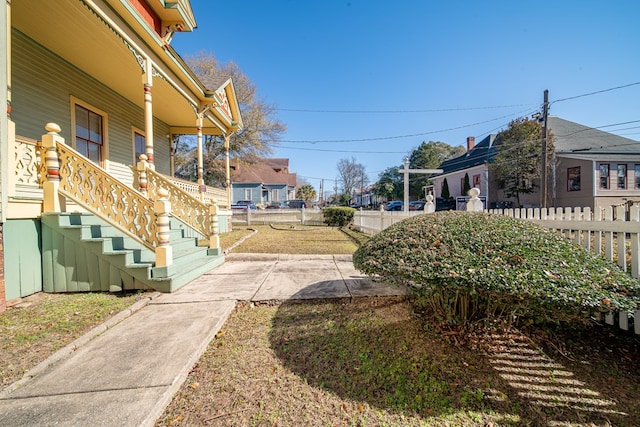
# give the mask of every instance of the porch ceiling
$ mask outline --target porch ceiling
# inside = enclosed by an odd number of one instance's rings
[[[11,2],[12,26],[46,48],[91,76],[141,108],[144,106],[144,94],[142,78],[142,68],[133,52],[121,37],[79,0],[68,1],[31,0]],[[193,90],[198,85],[180,72],[181,62],[172,58],[169,51],[165,50],[151,34],[143,34],[142,38],[128,25],[119,20],[119,25],[130,38],[151,57],[158,69],[172,80],[186,95],[181,94],[166,80],[157,76],[153,78],[153,114],[172,127],[194,127],[197,118],[191,103],[198,103],[198,97]],[[103,5],[113,20],[118,21],[117,14]],[[190,104],[186,96],[192,99]]]

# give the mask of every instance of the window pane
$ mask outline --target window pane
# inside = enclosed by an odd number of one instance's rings
[[[580,167],[573,167],[567,169],[567,191],[580,191],[581,187],[581,174]]]
[[[89,142],[88,147],[89,152],[87,157],[93,162],[98,164],[101,160],[100,151],[100,146],[96,144],[90,143]]]
[[[87,144],[85,140],[78,138],[76,138],[76,149],[78,152],[86,157],[88,157]]]
[[[636,164],[635,167],[635,189],[640,189],[640,164]]]
[[[618,173],[617,174],[617,188],[620,189],[625,189],[626,187],[626,178],[627,166],[623,164],[624,165],[618,165],[617,168]]]
[[[600,168],[600,188],[603,189],[609,189],[609,165],[607,164],[601,164],[599,170]]]
[[[89,139],[89,124],[88,111],[80,106],[76,106],[75,110],[76,132],[76,137],[84,139]]]
[[[93,142],[98,144],[102,144],[102,117],[94,113],[90,113],[89,119],[90,121],[90,137],[89,139]]]
[[[137,162],[139,159],[141,154],[145,154],[145,136],[142,135],[136,132],[135,134],[134,132],[135,154],[135,161]]]

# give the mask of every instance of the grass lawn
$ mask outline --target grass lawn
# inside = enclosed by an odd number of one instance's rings
[[[351,254],[358,248],[353,239],[339,229],[333,227],[278,224],[279,225],[261,225],[251,226],[250,229],[257,231],[256,235],[247,239],[232,250],[237,253],[276,253],[299,254]],[[239,228],[234,232],[247,232],[247,227]]]
[[[550,341],[549,337],[512,331],[504,334],[477,334],[474,346],[460,346],[433,330],[425,329],[422,321],[414,314],[408,301],[395,297],[358,299],[353,302],[327,301],[273,305],[242,305],[237,308],[194,368],[156,426],[574,426],[640,426],[640,374],[637,367],[639,353],[632,343],[613,347],[582,340],[578,335],[567,344],[568,333]],[[603,334],[603,342],[614,343]]]
[[[505,333],[478,332],[461,346],[456,336],[443,336],[414,312],[409,299],[395,297],[262,305],[239,304],[155,425],[162,426],[501,426],[640,426],[640,343],[637,337],[622,335],[610,328],[513,330]],[[0,316],[0,375],[3,387],[20,378],[24,372],[99,323],[132,304],[142,294],[38,294],[26,299],[22,308],[12,308]],[[242,244],[234,247],[232,252],[313,253],[351,254],[356,248],[355,240],[367,237],[327,227],[277,226],[278,230],[268,226],[239,228],[221,237],[223,249],[250,235]]]

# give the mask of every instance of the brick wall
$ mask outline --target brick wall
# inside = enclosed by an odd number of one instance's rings
[[[0,223],[0,313],[3,313],[6,309],[6,296],[5,285],[4,262],[4,251],[3,232],[3,228],[4,224]]]

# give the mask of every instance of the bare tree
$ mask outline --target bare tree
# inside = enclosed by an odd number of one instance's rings
[[[231,136],[230,141],[230,155],[239,159],[243,162],[252,163],[271,154],[272,148],[280,139],[286,130],[286,126],[276,117],[276,107],[265,102],[258,97],[256,86],[240,69],[238,65],[233,62],[219,64],[213,53],[201,52],[195,55],[186,57],[185,61],[208,90],[214,90],[221,86],[225,81],[232,78],[243,121],[244,128]],[[209,135],[204,138],[203,150],[205,174],[205,182],[212,184],[218,184],[224,182],[224,151],[222,138]],[[194,136],[183,136],[177,150],[193,151],[196,143]],[[187,163],[196,154],[184,156]],[[180,158],[176,156],[176,169],[180,168],[179,162]]]
[[[358,188],[367,180],[366,177],[365,166],[359,163],[358,164],[353,156],[351,159],[343,159],[339,160],[337,167],[339,178],[343,186],[343,193],[348,195],[350,197],[354,189]]]

